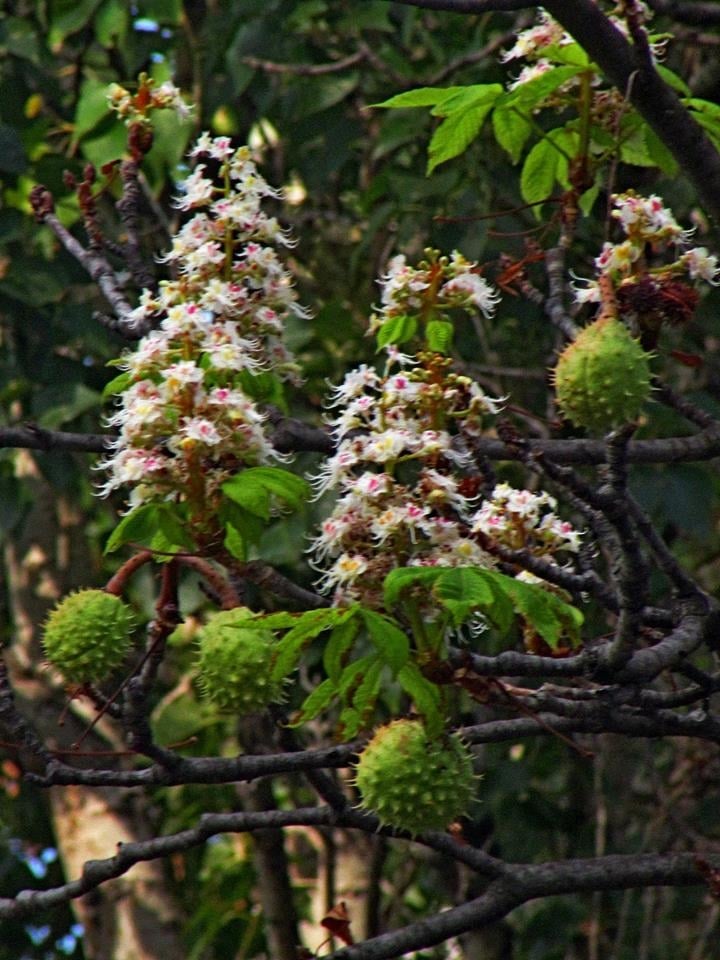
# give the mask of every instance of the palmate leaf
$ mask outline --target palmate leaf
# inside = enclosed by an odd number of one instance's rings
[[[504,591],[498,589],[492,578],[484,575],[489,572],[478,568],[457,568],[450,571],[441,571],[433,587],[433,596],[449,611],[456,627],[465,622],[480,610],[491,621],[503,637],[508,631],[513,621],[514,611],[512,603]]]
[[[395,109],[402,108],[434,107],[467,88],[460,86],[443,88],[437,87],[426,87],[414,89],[394,96],[382,102],[372,104],[372,108],[391,108]]]
[[[288,726],[293,727],[299,726],[306,722],[315,718],[326,708],[335,697],[337,693],[336,685],[328,678],[320,683],[305,700],[300,709],[297,715]]]
[[[521,613],[550,647],[556,649],[561,639],[565,636],[574,643],[579,640],[579,632],[584,619],[581,612],[555,595],[533,584],[526,583],[500,574],[495,575],[499,577],[503,576],[504,587],[516,610]]]
[[[493,112],[492,119],[494,135],[497,142],[509,153],[513,163],[518,163],[523,149],[533,130],[532,124],[519,109],[515,104],[505,106],[497,106]]]
[[[396,675],[408,664],[409,642],[407,636],[394,620],[377,612],[355,605],[345,609],[334,608],[308,612],[296,617],[292,628],[279,643],[280,653],[274,667],[273,677],[279,679],[292,669],[310,640],[328,628],[332,630],[324,649],[323,664],[328,675],[319,688],[311,694],[301,706],[298,724],[313,717],[337,700],[341,708],[338,733],[345,738],[354,737],[362,727],[369,725],[386,673]],[[356,640],[362,631],[376,649],[355,659],[349,659]],[[257,618],[254,622],[258,627],[273,623],[273,617],[290,615],[284,614]],[[280,625],[285,626],[288,621],[283,619]]]
[[[123,517],[108,539],[104,552],[106,554],[113,552],[123,545],[129,543],[137,543],[165,553],[177,552],[181,549],[192,549],[194,545],[187,531],[185,518],[179,505],[166,502],[150,503],[139,506]]]
[[[325,645],[323,653],[323,666],[327,675],[333,682],[338,683],[349,652],[352,648],[361,626],[359,618],[355,617],[338,623],[333,629]]]
[[[369,637],[377,649],[382,659],[391,669],[395,675],[407,662],[409,655],[409,643],[408,638],[404,631],[390,618],[368,609],[360,608],[360,614],[367,630]]]
[[[389,318],[383,323],[378,330],[376,336],[377,348],[378,352],[390,344],[401,344],[411,340],[417,330],[417,318],[412,316],[402,315]]]
[[[404,567],[393,570],[386,576],[383,586],[385,607],[390,609],[397,604],[405,590],[415,587],[423,587],[428,586],[436,580],[441,571],[437,568],[421,567]]]
[[[386,577],[384,588],[385,601],[388,608],[396,605],[405,593],[419,587],[426,593],[430,590],[437,603],[449,612],[456,627],[479,613],[492,622],[503,637],[510,629],[514,613],[522,615],[552,648],[556,648],[563,637],[574,643],[578,643],[583,616],[579,610],[539,585],[525,583],[495,570],[476,567],[458,567],[454,568],[400,568],[393,571]]]
[[[222,484],[222,489],[225,496],[247,511],[265,520],[270,519],[273,497],[292,509],[298,509],[309,498],[310,490],[308,483],[300,477],[280,468],[263,466],[246,468]]]
[[[446,117],[433,134],[428,149],[428,158],[427,173],[430,174],[438,165],[461,154],[478,135],[488,114],[503,91],[501,84],[491,84],[476,88],[471,88],[439,104],[432,112]]]
[[[525,202],[529,204],[538,203],[548,198],[551,194],[555,183],[559,154],[556,148],[549,138],[544,138],[533,146],[526,158],[522,168],[520,184],[521,194]]]
[[[273,669],[273,680],[280,680],[287,676],[296,666],[303,651],[313,639],[325,631],[353,617],[356,609],[323,608],[325,609],[307,611],[299,616],[292,627],[278,643],[278,652]],[[267,622],[273,620],[269,618],[258,618],[256,622],[258,626],[267,626]]]
[[[352,703],[350,707],[342,710],[339,720],[340,734],[345,739],[351,739],[365,726],[369,725],[382,685],[382,676],[386,665],[379,658],[368,666],[352,697]]]

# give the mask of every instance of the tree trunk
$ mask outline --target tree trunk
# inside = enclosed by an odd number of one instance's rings
[[[93,714],[81,700],[70,703],[63,726],[57,724],[65,706],[65,694],[42,668],[43,657],[38,630],[51,606],[72,588],[93,584],[95,567],[83,531],[84,517],[55,492],[41,474],[33,457],[25,451],[16,456],[16,471],[32,494],[32,506],[22,525],[7,537],[5,551],[7,586],[11,616],[14,622],[14,642],[7,654],[8,669],[20,710],[31,719],[41,739],[53,749],[67,750],[84,733]],[[153,861],[134,867],[129,873],[74,903],[76,915],[85,928],[84,949],[87,960],[164,960],[182,957],[181,916],[168,891],[160,862]],[[50,804],[57,845],[68,879],[78,877],[85,861],[114,855],[117,843],[146,839],[143,797],[129,798],[118,791],[65,787],[50,790]],[[120,749],[124,746],[111,724],[101,722],[83,742],[83,749]]]

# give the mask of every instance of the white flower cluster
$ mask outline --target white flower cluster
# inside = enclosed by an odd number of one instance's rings
[[[626,236],[620,243],[605,242],[601,253],[594,261],[598,274],[605,274],[621,289],[637,283],[642,278],[653,279],[655,286],[684,277],[693,281],[702,281],[715,285],[720,284],[720,269],[717,257],[710,254],[705,247],[688,248],[693,232],[681,229],[670,211],[658,196],[643,197],[631,191],[613,196],[613,218],[617,220]],[[578,302],[599,302],[602,296],[597,281],[587,281],[585,286],[576,290],[575,296]],[[676,282],[672,295],[677,300],[679,293]],[[648,262],[648,253],[654,262]]]
[[[235,150],[226,138],[212,139],[205,133],[192,149],[192,157],[207,155],[217,163],[219,187],[201,163],[182,185],[181,210],[198,210],[173,239],[172,249],[162,260],[173,263],[176,279],[161,282],[158,294],[145,289],[134,312],[135,320],[150,321],[156,329],[140,340],[136,351],[124,355],[116,365],[126,371],[129,382],[121,392],[118,409],[108,422],[119,430],[113,454],[100,465],[111,473],[101,492],[106,493],[125,484],[133,485],[131,508],[152,499],[189,499],[209,510],[219,485],[239,468],[277,458],[263,431],[263,417],[251,396],[255,375],[268,370],[281,379],[295,379],[297,370],[282,341],[283,321],[291,313],[308,316],[298,304],[290,277],[268,242],[288,246],[288,238],[275,221],[260,209],[264,198],[277,195],[257,172],[246,146]]]
[[[374,608],[382,605],[382,579],[397,566],[492,566],[495,562],[488,551],[494,543],[506,542],[511,527],[528,529],[529,540],[522,545],[543,557],[558,549],[572,549],[578,534],[543,508],[555,505],[549,498],[519,491],[502,502],[500,486],[494,500],[478,508],[478,478],[465,475],[471,463],[463,439],[479,434],[484,417],[498,413],[500,401],[487,396],[470,378],[451,372],[449,359],[430,353],[419,353],[417,364],[393,350],[384,376],[365,365],[349,373],[333,395],[338,412],[331,420],[338,449],[315,481],[318,495],[331,488],[339,491],[339,497],[312,548],[315,567],[323,572],[318,584],[340,605],[358,600]],[[489,514],[505,515],[505,527],[496,524]]]
[[[562,55],[562,48],[574,44],[574,40],[554,18],[540,7],[536,24],[516,35],[514,45],[502,55],[502,59],[504,63],[519,59],[530,61],[515,79],[508,84],[508,89],[512,90],[533,80],[557,66],[566,63]],[[628,36],[628,26],[624,19],[611,14],[608,19],[624,36]],[[650,42],[651,53],[655,59],[660,59],[664,51],[665,39],[661,38],[656,42]],[[642,21],[650,20],[652,14],[645,4],[641,4]],[[577,84],[577,80],[573,79],[559,89],[564,90],[569,89]],[[599,74],[594,82],[600,83]]]
[[[500,298],[497,292],[480,274],[478,265],[468,260],[455,250],[449,258],[438,256],[435,251],[427,251],[428,259],[415,266],[408,265],[403,255],[396,256],[390,262],[387,274],[380,279],[381,304],[371,322],[370,331],[373,332],[386,321],[397,316],[416,314],[431,309],[435,315],[442,315],[445,310],[458,308],[467,311],[479,311],[486,317],[491,317]]]
[[[553,560],[555,552],[564,551],[576,553],[580,545],[580,532],[574,529],[569,522],[561,520],[556,514],[557,503],[554,498],[545,492],[533,493],[525,489],[516,490],[506,483],[496,485],[489,499],[485,500],[473,519],[472,532],[481,534],[495,543],[514,549],[527,549],[535,556]]]
[[[538,13],[538,22],[533,26],[517,34],[515,45],[502,55],[502,62],[523,58],[524,59],[536,60],[542,57],[545,49],[555,45],[567,45],[573,42],[572,38],[564,31],[563,27],[544,10],[540,9]]]

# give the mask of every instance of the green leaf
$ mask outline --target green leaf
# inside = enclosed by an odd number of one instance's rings
[[[357,659],[346,666],[341,675],[337,688],[340,699],[344,701],[351,701],[357,688],[361,682],[361,678],[370,667],[378,661],[378,653],[372,653]]]
[[[271,515],[271,495],[293,509],[297,509],[310,498],[310,485],[302,478],[283,469],[272,467],[251,467],[243,470],[222,484],[222,492],[233,502],[254,515],[268,521]]]
[[[397,604],[405,591],[417,587],[422,587],[425,593],[431,585],[441,575],[442,570],[438,568],[405,567],[393,570],[385,578],[383,587],[384,591],[384,603],[387,608],[391,608]]]
[[[184,548],[192,549],[195,545],[187,533],[187,525],[179,505],[171,503],[149,503],[136,508],[122,519],[109,538],[104,553],[109,554],[122,545],[128,543],[137,543],[159,552],[173,554]]]
[[[571,65],[582,68],[587,68],[591,63],[589,56],[579,44],[575,43],[556,43],[542,48],[543,57],[553,62],[562,64]],[[593,72],[597,73],[597,67]]]
[[[363,717],[354,706],[347,706],[341,711],[337,728],[337,736],[343,740],[349,740],[353,739],[364,725]]]
[[[106,555],[113,552],[127,542],[149,543],[159,528],[159,521],[160,505],[155,503],[149,503],[136,508],[123,517],[108,539],[104,552]]]
[[[140,16],[146,17],[162,23],[180,24],[183,13],[183,7],[182,0],[143,0],[137,5]]]
[[[218,519],[223,528],[229,533],[229,527],[233,527],[241,537],[245,544],[259,544],[266,526],[263,518],[250,511],[246,510],[231,500],[225,499],[221,502],[218,514]]]
[[[720,122],[720,105],[703,99],[688,97],[683,99],[684,105],[694,112],[713,117]]]
[[[480,570],[471,567],[467,568],[456,568],[450,571],[449,575],[441,575],[433,587],[433,594],[444,607],[450,611],[455,625],[461,625],[474,611],[491,607],[495,599],[495,592],[487,578],[483,576]]]
[[[438,688],[423,676],[416,664],[409,662],[399,671],[397,679],[405,692],[410,696],[417,710],[423,717],[430,737],[437,735],[442,731],[444,724],[440,711],[441,696]]]
[[[133,381],[133,374],[129,371],[123,371],[108,382],[104,387],[100,398],[104,401],[113,396],[123,393]]]
[[[448,99],[465,88],[461,86],[445,87],[424,87],[398,94],[382,102],[369,105],[374,108],[410,108],[434,106]]]
[[[15,57],[28,60],[36,66],[41,63],[40,50],[40,35],[32,23],[20,16],[8,16],[7,12],[0,23],[0,44],[5,54],[10,54]]]
[[[584,216],[588,217],[600,194],[600,183],[595,183],[592,187],[587,190],[580,196],[578,205]]]
[[[538,585],[525,583],[516,579],[507,577],[507,592],[516,608],[540,635],[551,648],[556,648],[561,638],[565,636],[574,643],[579,640],[579,631],[584,619],[580,611]]]
[[[370,610],[361,608],[360,612],[369,636],[385,663],[389,665],[394,675],[408,662],[409,652],[409,643],[407,635],[394,621],[387,617]]]
[[[415,335],[417,328],[417,318],[413,316],[400,315],[392,317],[384,322],[378,330],[376,335],[377,349],[379,351],[390,344],[399,344],[409,341]]]
[[[344,736],[353,737],[364,723],[367,723],[374,708],[381,688],[382,676],[386,666],[381,660],[377,660],[366,671],[353,696],[352,706],[358,713],[358,725],[352,729],[348,729],[348,724],[341,715],[340,722],[344,727]]]
[[[662,64],[655,63],[655,70],[666,83],[680,94],[686,97],[690,96],[691,92],[690,88],[683,79],[671,70]]]
[[[50,27],[48,37],[49,45],[56,53],[67,36],[81,29],[88,24],[101,0],[53,0],[50,4]]]
[[[336,686],[332,680],[326,679],[317,686],[305,700],[301,706],[298,717],[292,722],[287,725],[291,727],[296,727],[318,716],[325,707],[329,704],[336,694]]]
[[[248,556],[248,545],[239,530],[231,523],[225,524],[225,535],[223,541],[224,546],[232,556],[241,561],[246,563]]]
[[[94,79],[88,79],[83,82],[75,113],[72,143],[76,144],[81,138],[95,129],[101,120],[109,116],[110,112],[107,96],[108,87],[107,82]],[[126,135],[123,131],[123,140]]]
[[[328,677],[337,684],[345,664],[346,656],[353,646],[360,627],[360,621],[356,616],[338,624],[334,627],[323,651],[323,666]]]
[[[642,126],[638,126],[633,133],[622,141],[619,151],[619,157],[622,162],[638,166],[655,166],[655,163],[650,154],[645,136],[645,131]]]
[[[494,83],[475,85],[458,88],[454,93],[438,102],[430,112],[434,116],[447,117],[455,113],[462,112],[486,104],[490,106],[504,93],[502,85]]]
[[[453,324],[447,321],[435,319],[428,322],[425,331],[427,347],[430,351],[447,355],[450,351],[452,345],[454,330]]]
[[[94,26],[98,42],[104,47],[111,47],[123,40],[127,32],[129,24],[129,13],[128,4],[123,0],[105,0],[95,16]]]
[[[232,500],[235,504],[254,516],[266,521],[270,520],[271,512],[271,497],[265,486],[245,476],[247,471],[243,471],[224,483],[221,488],[225,496]]]
[[[243,622],[243,627],[248,626],[252,628],[276,630],[281,629],[288,629],[294,627],[304,615],[304,613],[293,613],[285,611],[280,611],[272,614],[260,613],[256,614],[254,618]]]
[[[500,84],[493,84],[483,95],[477,97],[450,113],[433,134],[428,149],[429,156],[427,170],[428,175],[440,164],[459,155],[478,134],[495,101],[502,91]]]
[[[180,547],[191,549],[195,546],[192,539],[187,532],[187,524],[178,515],[170,504],[161,504],[158,514],[158,522],[159,530],[165,541],[165,545],[161,548],[157,543],[157,535],[153,538],[152,545],[155,549],[174,550]]]
[[[645,138],[649,154],[658,168],[665,174],[669,176],[675,176],[679,169],[679,165],[670,151],[657,135],[650,127],[645,127]]]
[[[6,534],[20,526],[28,508],[32,505],[33,499],[25,485],[9,470],[0,469],[0,535]],[[11,467],[10,463],[6,462],[1,467]]]
[[[278,653],[273,666],[272,676],[274,680],[280,680],[287,676],[296,666],[304,649],[308,646],[311,640],[337,623],[338,615],[335,608],[328,608],[304,613],[278,644]],[[351,609],[340,612],[347,616],[355,611]]]
[[[84,157],[98,168],[122,157],[127,148],[127,130],[123,125],[112,123],[106,131],[101,123],[100,130],[97,135],[83,137],[81,147]]]
[[[518,163],[525,144],[532,133],[532,125],[514,104],[509,106],[496,107],[492,115],[493,128],[495,137],[498,143],[509,153],[513,163]]]
[[[199,703],[192,694],[185,694],[178,697],[161,701],[153,711],[150,720],[154,740],[163,745],[169,745],[182,741],[205,727],[218,723],[217,713],[207,703]]]
[[[513,620],[513,607],[505,593],[503,581],[498,582],[493,571],[472,567],[444,570],[434,586],[433,593],[438,600],[450,613],[456,626],[464,622],[474,614],[480,612],[494,624],[502,635],[506,634]]]
[[[694,118],[703,128],[717,149],[720,145],[720,121],[709,115],[703,114],[695,114]]]
[[[559,155],[557,150],[550,139],[546,137],[533,146],[526,158],[522,169],[520,186],[523,199],[527,204],[533,204],[545,200],[551,196],[555,181]]]

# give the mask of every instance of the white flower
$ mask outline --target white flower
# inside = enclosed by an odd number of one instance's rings
[[[374,473],[367,471],[353,481],[353,490],[355,494],[370,498],[376,498],[388,493],[393,489],[393,480],[387,473]]]
[[[201,384],[204,378],[204,372],[195,362],[191,361],[181,361],[171,365],[161,372],[169,389],[175,389],[190,385]]]
[[[207,204],[212,200],[215,188],[211,180],[203,177],[206,168],[203,164],[199,164],[192,173],[178,185],[182,191],[182,196],[176,198],[174,202],[177,207],[182,210],[188,210],[196,206]]]
[[[539,10],[539,23],[517,35],[515,45],[502,56],[502,61],[506,62],[512,59],[535,56],[545,47],[559,43],[566,44],[572,42],[571,38],[565,33],[561,25],[551,18],[547,12]]]
[[[512,91],[536,79],[554,68],[552,63],[548,60],[543,58],[534,63],[526,65],[520,72],[516,78],[507,84],[507,90]]]
[[[573,291],[573,296],[576,303],[582,304],[591,302],[598,303],[601,301],[601,293],[599,285],[596,281],[588,280],[581,278],[576,278],[586,285],[583,287],[578,287],[575,283],[571,284]]]
[[[618,271],[628,273],[635,261],[639,259],[642,253],[642,249],[629,240],[619,244],[604,243],[601,254],[594,261],[598,271],[603,272]]]
[[[336,561],[332,568],[321,579],[319,583],[323,584],[326,589],[337,584],[347,584],[353,582],[367,570],[368,564],[366,558],[359,554],[343,553]]]
[[[465,272],[454,277],[444,284],[440,291],[440,296],[453,299],[459,296],[479,309],[486,318],[490,318],[494,313],[496,305],[501,300],[500,296],[488,282],[477,273]]]
[[[691,278],[695,280],[703,280],[714,286],[720,285],[720,269],[718,266],[718,258],[714,255],[710,255],[705,247],[697,247],[687,251],[682,257],[681,260],[687,268]]]
[[[331,400],[328,405],[334,406],[346,403],[354,397],[360,396],[367,387],[373,387],[379,384],[380,378],[376,371],[365,364],[347,373],[342,384],[331,388]]]
[[[403,451],[409,448],[412,439],[405,430],[388,429],[367,442],[363,454],[365,458],[371,462],[382,463],[397,459]]]
[[[221,436],[213,422],[206,418],[200,417],[192,417],[184,420],[181,425],[180,433],[182,438],[201,442],[211,446],[218,444],[221,440]]]

